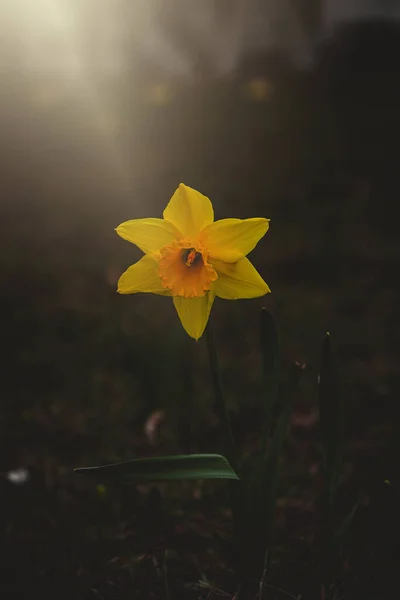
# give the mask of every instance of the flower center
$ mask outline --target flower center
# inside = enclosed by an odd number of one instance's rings
[[[203,262],[203,260],[201,252],[197,252],[194,248],[188,248],[190,249],[186,249],[182,250],[182,259],[186,266],[189,267],[198,265],[201,262]]]
[[[212,266],[208,261],[208,255],[204,248],[197,244],[193,244],[190,240],[183,239],[161,248],[158,263],[158,274],[162,282],[163,289],[170,290],[173,296],[182,296],[186,298],[191,298],[204,296],[206,292],[210,290],[212,282],[217,279],[217,275]]]

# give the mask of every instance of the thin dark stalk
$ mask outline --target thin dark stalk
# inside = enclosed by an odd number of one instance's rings
[[[215,336],[209,321],[206,331],[206,336],[208,352],[215,398],[215,411],[220,420],[223,429],[224,441],[224,452],[228,461],[235,472],[238,473],[238,463],[229,413],[225,398],[221,373],[215,341]],[[229,486],[231,507],[235,533],[233,552],[235,565],[240,579],[244,579],[244,545],[243,541],[244,537],[244,520],[243,522],[245,500],[243,486],[241,481],[230,481]]]
[[[272,316],[266,308],[262,308],[260,312],[260,344],[262,364],[262,382],[264,415],[264,426],[262,438],[261,456],[265,461],[267,456],[267,446],[271,430],[271,421],[273,409],[275,405],[278,391],[278,378],[280,358],[279,351],[279,343],[277,330],[275,322]]]
[[[277,490],[279,474],[279,462],[288,427],[293,401],[296,393],[300,378],[305,366],[296,362],[292,366],[286,386],[283,393],[283,407],[277,421],[267,457],[261,491],[261,497],[264,503],[264,511],[262,521],[260,528],[264,536],[265,551],[264,560],[264,569],[269,569],[271,559],[270,555],[275,524]]]
[[[206,331],[206,338],[213,385],[215,398],[215,411],[219,419],[224,430],[226,457],[233,469],[237,472],[237,462],[233,434],[227,404],[226,404],[220,367],[215,341],[215,334],[209,321]]]
[[[328,331],[324,337],[321,352],[321,360],[318,393],[321,434],[324,458],[324,489],[321,500],[321,519],[322,523],[319,535],[321,580],[327,590],[334,576],[334,566],[338,556],[338,550],[335,546],[340,536],[335,535],[335,512],[342,460],[342,408],[340,395],[338,387],[338,377],[336,361],[332,349],[330,335]]]
[[[171,600],[171,598],[169,590],[168,576],[168,572],[166,562],[166,552],[164,552],[162,568],[164,583],[165,594],[166,600]]]

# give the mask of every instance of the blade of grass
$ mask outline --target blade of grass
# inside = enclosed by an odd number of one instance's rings
[[[295,363],[292,367],[289,376],[288,382],[285,387],[283,394],[283,402],[282,409],[277,421],[272,437],[267,457],[265,463],[265,467],[260,494],[260,501],[263,507],[262,516],[261,530],[265,540],[264,567],[268,570],[270,562],[270,551],[273,537],[275,522],[277,490],[279,474],[279,462],[288,427],[293,402],[297,389],[300,378],[305,366]]]
[[[342,459],[342,409],[339,395],[336,365],[332,352],[331,338],[328,331],[322,339],[320,373],[318,381],[318,398],[320,421],[320,428],[323,457],[323,466],[324,484],[321,499],[321,525],[317,536],[318,558],[317,562],[319,566],[321,584],[323,589],[329,590],[335,578],[338,561],[339,538],[335,536],[335,506],[338,489]],[[353,517],[350,511],[350,523]]]
[[[216,346],[214,332],[210,320],[206,329],[206,339],[211,373],[215,399],[215,411],[220,421],[223,428],[223,433],[225,440],[225,452],[230,463],[235,470],[237,470],[237,461],[234,441],[230,418],[224,392],[222,378]]]
[[[238,472],[238,463],[229,413],[224,392],[222,378],[211,320],[210,320],[206,329],[206,338],[211,372],[215,398],[215,411],[220,420],[222,426],[227,458],[235,471]],[[244,490],[241,480],[239,483],[232,481],[229,486],[230,500],[235,533],[233,544],[233,556],[234,566],[240,580],[243,573],[243,558],[244,538],[245,516],[245,499]]]
[[[247,552],[247,577],[260,580],[262,575],[268,571],[270,563],[270,551],[273,537],[275,522],[277,490],[279,474],[279,462],[288,427],[293,401],[304,366],[296,363],[291,368],[288,379],[282,393],[282,407],[273,432],[267,455],[263,460],[262,468],[259,472],[259,479],[256,483],[252,503],[248,505],[248,528],[246,540]]]
[[[335,533],[333,537],[333,544],[339,549],[344,542],[350,530],[355,516],[358,511],[363,503],[363,496],[361,495],[356,501],[349,512],[343,520]]]
[[[324,337],[321,352],[321,359],[318,394],[321,433],[324,458],[324,472],[325,476],[324,497],[323,501],[325,513],[325,517],[331,519],[336,495],[338,489],[341,464],[342,444],[341,406],[338,391],[336,365],[332,353],[330,334],[327,332]]]
[[[267,458],[267,451],[271,430],[271,422],[273,409],[277,400],[280,359],[278,334],[275,321],[270,313],[266,308],[262,308],[259,315],[259,329],[262,366],[262,403],[264,410],[264,419],[260,454],[254,458],[254,470],[243,472],[243,480],[245,500],[245,517],[243,525],[243,535],[246,558],[246,575],[248,580],[260,578],[263,568],[263,560],[265,552],[265,539],[266,535],[264,527],[260,531],[260,524],[265,516],[263,502],[266,494],[265,490],[266,482],[265,462]],[[245,594],[250,592],[249,588],[250,580],[244,583]]]
[[[239,480],[238,476],[232,468],[224,456],[216,454],[194,454],[190,455],[180,455],[146,458],[99,466],[75,468],[74,472],[91,475],[102,480],[116,480],[126,482],[149,482],[206,479],[222,479]]]
[[[278,389],[278,381],[280,361],[279,342],[276,324],[274,319],[267,308],[263,307],[260,312],[260,343],[262,362],[262,375],[263,393],[264,415],[264,428],[262,440],[262,457],[266,456],[267,445],[270,434],[272,412],[276,401]]]

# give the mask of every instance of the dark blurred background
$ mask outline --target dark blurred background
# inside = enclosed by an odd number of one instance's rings
[[[115,235],[114,229],[122,220],[160,215],[180,181],[211,197],[217,218],[265,216],[271,218],[271,229],[250,257],[273,291],[267,298],[238,302],[217,301],[212,315],[236,433],[244,453],[251,451],[257,439],[260,416],[260,359],[258,349],[258,310],[266,304],[278,320],[285,365],[294,359],[308,364],[293,415],[285,462],[280,502],[299,511],[294,523],[282,512],[282,537],[303,539],[318,481],[316,391],[320,342],[329,329],[340,365],[341,391],[346,409],[346,451],[343,471],[344,501],[361,490],[366,498],[351,561],[351,573],[367,572],[373,563],[375,576],[353,577],[354,597],[379,598],[394,560],[394,545],[386,537],[392,529],[384,481],[396,487],[399,429],[399,368],[400,358],[398,204],[400,196],[400,6],[396,1],[330,0],[218,0],[188,1],[8,0],[0,7],[0,288],[2,355],[0,443],[1,529],[8,558],[0,567],[0,582],[7,597],[29,597],[34,588],[75,598],[164,597],[151,587],[159,575],[153,560],[160,548],[178,556],[172,581],[195,581],[206,563],[212,573],[220,559],[214,555],[212,531],[226,520],[224,488],[215,484],[107,489],[72,473],[72,467],[153,455],[191,451],[220,451],[218,423],[212,412],[212,393],[204,341],[195,344],[184,335],[171,302],[155,295],[117,296],[116,283],[119,276],[141,253]],[[203,520],[199,531],[192,525],[196,518]]]

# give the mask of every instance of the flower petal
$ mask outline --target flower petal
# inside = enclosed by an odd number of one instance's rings
[[[239,299],[260,297],[271,291],[266,283],[259,274],[250,261],[246,258],[243,258],[236,263],[225,263],[218,261],[213,261],[213,266],[218,275],[218,279],[213,283],[213,288],[217,296],[226,299]]]
[[[198,236],[201,230],[214,221],[214,211],[210,200],[205,196],[199,192],[181,183],[169,202],[163,213],[164,219],[174,224],[184,236],[195,240]]]
[[[142,219],[136,219],[124,222],[116,228],[117,234],[124,239],[136,245],[146,254],[158,251],[162,247],[173,242],[173,241],[182,237],[180,233],[173,224],[162,219],[154,218],[144,218]]]
[[[121,294],[131,294],[139,292],[145,292],[163,295],[170,295],[170,291],[165,289],[162,285],[162,282],[157,273],[157,268],[158,264],[156,260],[145,254],[139,261],[128,268],[120,277],[118,283],[118,292]]]
[[[212,289],[209,293],[208,291],[205,296],[196,298],[186,298],[179,296],[172,297],[174,304],[183,327],[189,336],[197,340],[201,337],[207,324],[210,312],[216,295]]]
[[[217,221],[211,224],[201,233],[200,240],[209,253],[210,258],[220,260],[229,263],[236,262],[248,254],[256,245],[269,229],[269,219],[261,218],[252,218],[243,220],[234,218],[230,218]]]

